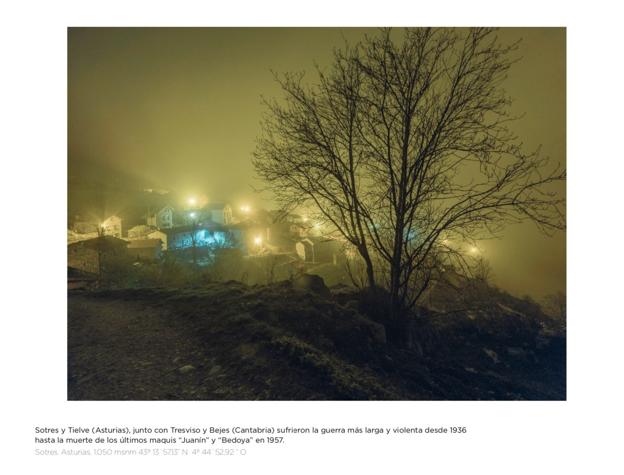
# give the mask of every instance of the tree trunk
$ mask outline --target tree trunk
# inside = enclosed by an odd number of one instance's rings
[[[373,264],[367,249],[365,246],[361,246],[359,249],[360,254],[365,261],[367,277],[367,281],[369,289],[374,289],[376,286],[376,282],[375,280]]]
[[[401,315],[397,318],[392,318],[385,324],[386,334],[388,344],[397,348],[406,349],[410,349],[414,347],[414,343],[412,335],[412,328],[411,321],[406,315]]]
[[[401,273],[401,254],[400,241],[395,237],[395,242],[392,259],[390,263],[390,286],[389,290],[390,296],[390,311],[391,313],[390,318],[393,320],[399,320],[403,314],[402,303],[400,296],[401,285],[400,281]]]
[[[191,234],[192,240],[192,255],[193,265],[195,266],[197,265],[196,246],[196,232],[197,224],[194,220],[192,227],[192,236]]]

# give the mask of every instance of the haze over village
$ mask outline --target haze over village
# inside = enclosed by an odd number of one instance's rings
[[[263,111],[261,98],[280,94],[272,73],[303,70],[310,79],[314,78],[313,63],[328,68],[334,48],[377,32],[376,28],[335,28],[299,29],[295,28],[191,29],[78,29],[70,30],[69,57],[69,225],[76,219],[99,222],[130,207],[140,208],[144,202],[130,193],[149,188],[169,190],[169,203],[177,213],[185,209],[188,197],[206,195],[211,202],[230,204],[235,218],[241,205],[247,204],[255,210],[275,210],[271,192],[255,193],[266,187],[253,171],[251,160]],[[513,42],[522,39],[517,55],[523,57],[504,84],[513,99],[512,111],[522,118],[512,126],[528,147],[542,146],[542,153],[565,164],[565,88],[561,81],[565,73],[564,34],[555,29],[507,28],[498,33],[504,41]],[[529,295],[538,301],[548,294],[565,291],[565,233],[556,232],[553,238],[543,236],[532,223],[508,226],[498,239],[481,240],[476,246],[492,267],[492,279],[496,284],[517,296]],[[123,220],[124,238],[131,227],[147,222],[134,215]],[[565,195],[565,183],[556,188]]]
[[[96,275],[101,272],[107,261],[112,262],[120,258],[132,259],[136,265],[152,264],[163,260],[165,255],[175,253],[199,266],[211,265],[218,251],[235,250],[247,258],[272,256],[284,258],[280,264],[330,264],[334,266],[344,263],[347,253],[344,243],[323,233],[322,223],[311,219],[305,214],[286,213],[278,210],[270,211],[254,208],[248,204],[241,204],[236,207],[224,202],[210,202],[205,195],[189,196],[179,205],[175,195],[167,190],[157,189],[145,189],[134,194],[137,204],[131,203],[118,212],[103,219],[98,219],[95,213],[73,216],[68,233],[68,267]],[[78,276],[74,285],[87,285],[89,279],[85,273],[83,282]],[[106,247],[100,250],[101,237],[106,239]],[[245,278],[244,274],[236,276],[233,270],[232,277]]]

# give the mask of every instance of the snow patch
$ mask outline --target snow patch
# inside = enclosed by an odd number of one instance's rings
[[[500,308],[507,313],[512,314],[514,314],[522,317],[526,317],[527,316],[523,313],[513,309],[501,303],[497,303],[497,304],[499,307]]]

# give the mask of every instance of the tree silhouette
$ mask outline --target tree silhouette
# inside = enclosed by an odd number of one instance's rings
[[[564,228],[564,202],[549,185],[565,179],[565,171],[535,150],[527,151],[509,126],[516,118],[509,113],[511,102],[502,85],[513,63],[517,44],[501,45],[494,28],[453,29],[415,28],[398,33],[388,29],[335,52],[333,65],[326,73],[317,68],[319,79],[312,86],[304,83],[304,74],[287,74],[277,78],[285,95],[281,100],[266,101],[267,108],[254,157],[255,170],[285,206],[313,206],[326,221],[356,249],[367,264],[368,285],[383,284],[390,293],[390,314],[395,320],[405,317],[442,266],[463,260],[462,245],[477,238],[496,235],[508,224],[531,220],[545,233]]]
[[[365,262],[369,287],[375,286],[373,265],[364,215],[362,200],[366,194],[366,170],[364,166],[365,150],[359,134],[358,125],[360,118],[362,70],[355,60],[357,52],[347,48],[344,52],[336,51],[333,69],[326,75],[318,68],[319,82],[314,88],[303,85],[304,73],[287,74],[276,78],[285,94],[282,101],[264,101],[267,109],[262,126],[263,134],[260,138],[254,156],[254,163],[257,173],[270,184],[278,202],[286,209],[308,205],[317,211],[316,219],[327,222],[354,247]]]

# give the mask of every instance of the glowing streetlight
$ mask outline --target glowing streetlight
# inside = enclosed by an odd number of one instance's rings
[[[260,236],[256,236],[254,239],[254,244],[258,246],[260,246],[262,242],[262,237]]]
[[[240,208],[241,211],[246,214],[250,213],[251,209],[252,208],[248,205],[242,205]]]
[[[196,213],[195,212],[191,212],[190,214],[189,212],[189,216],[192,220],[193,219],[196,217]]]
[[[469,250],[470,254],[475,255],[479,253],[479,249],[475,246],[471,246]]]
[[[194,206],[198,203],[197,202],[196,198],[192,197],[189,197],[187,201],[190,206]]]

